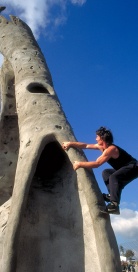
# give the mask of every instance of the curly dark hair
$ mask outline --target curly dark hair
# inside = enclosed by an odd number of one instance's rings
[[[96,135],[100,136],[102,140],[104,140],[107,144],[111,145],[113,142],[113,135],[111,131],[105,127],[101,127],[97,130],[96,131]]]

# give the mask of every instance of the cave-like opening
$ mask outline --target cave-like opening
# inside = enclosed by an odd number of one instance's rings
[[[58,172],[62,169],[63,165],[65,164],[67,160],[65,152],[62,149],[59,143],[55,141],[47,144],[46,145],[43,150],[38,161],[35,173],[35,181],[36,181],[45,187],[48,186],[50,180],[50,183],[52,179],[58,176]]]
[[[31,93],[45,93],[49,94],[49,91],[41,84],[36,82],[32,82],[34,83],[30,83],[27,87],[27,90]]]

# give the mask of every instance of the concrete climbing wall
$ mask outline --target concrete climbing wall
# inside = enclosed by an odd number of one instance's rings
[[[11,21],[1,16],[0,21],[0,50],[5,59],[1,70],[1,84],[2,106],[0,126],[1,135],[0,144],[0,156],[2,167],[0,174],[1,213],[0,218],[0,238],[1,272],[22,272],[27,271],[46,272],[71,272],[90,272],[94,271],[103,272],[121,272],[118,248],[108,215],[99,214],[99,205],[104,205],[102,195],[92,172],[79,169],[76,174],[72,167],[73,160],[87,160],[83,152],[73,149],[66,152],[61,148],[62,141],[75,141],[76,139],[64,113],[54,89],[50,73],[43,55],[29,27],[17,17],[11,16]]]

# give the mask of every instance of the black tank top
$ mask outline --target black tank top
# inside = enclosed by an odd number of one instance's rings
[[[114,158],[110,158],[107,162],[109,164],[116,170],[117,170],[126,165],[131,163],[135,163],[137,160],[134,158],[124,150],[121,148],[115,145],[113,146],[116,146],[119,151],[119,157],[115,159]]]

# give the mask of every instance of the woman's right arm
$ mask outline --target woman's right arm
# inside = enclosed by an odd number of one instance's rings
[[[67,150],[71,147],[82,149],[99,149],[99,148],[98,144],[90,144],[79,142],[63,142],[62,145],[63,149]]]

